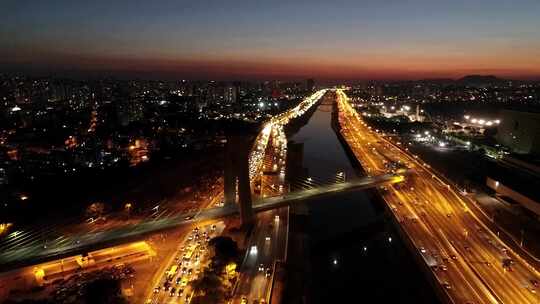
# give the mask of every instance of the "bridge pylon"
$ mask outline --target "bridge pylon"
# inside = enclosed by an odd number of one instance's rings
[[[254,220],[254,214],[252,206],[251,188],[249,174],[249,153],[251,149],[252,139],[250,136],[236,135],[227,135],[227,141],[225,147],[225,159],[224,182],[224,193],[225,205],[235,204],[238,196],[238,202],[240,209],[240,214],[241,222],[243,227],[251,225]]]

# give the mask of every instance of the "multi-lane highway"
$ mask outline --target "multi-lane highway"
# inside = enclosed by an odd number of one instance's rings
[[[240,270],[240,277],[236,287],[232,303],[238,304],[243,303],[268,303],[273,281],[276,262],[280,261],[284,261],[286,254],[288,222],[288,208],[279,208],[281,209],[271,210],[258,214],[256,225],[252,234],[245,259]]]
[[[287,243],[288,221],[288,208],[284,208],[257,213],[256,223],[247,246],[248,250],[240,269],[240,277],[236,286],[232,303],[267,303],[271,294],[273,275],[277,261],[284,261]],[[289,191],[285,184],[286,145],[287,141],[282,123],[277,123],[272,126],[263,161],[261,173],[255,184],[261,198],[279,196]]]
[[[430,268],[441,288],[454,303],[540,303],[538,286],[539,272],[499,239],[480,219],[475,208],[452,187],[441,180],[423,163],[397,144],[392,143],[365,123],[351,105],[345,93],[337,89],[336,95],[341,133],[366,171],[373,175],[382,174],[398,166],[406,166],[410,172],[406,184],[386,186],[383,196],[403,230],[412,242],[418,253]]]
[[[191,283],[198,278],[209,256],[208,251],[208,242],[212,238],[220,235],[225,227],[223,221],[218,223],[205,225],[206,226],[196,227],[180,242],[176,251],[166,263],[165,271],[157,274],[152,283],[153,288],[151,295],[147,295],[146,299],[146,303],[158,304],[159,303],[190,303],[193,296],[194,291]]]

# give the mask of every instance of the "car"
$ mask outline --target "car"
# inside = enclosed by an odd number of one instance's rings
[[[262,264],[259,264],[258,271],[262,272],[263,270],[264,272],[264,264],[260,263]]]
[[[216,226],[214,223],[211,227],[211,230],[214,231],[216,230]]]
[[[191,267],[188,271],[188,275],[191,275],[193,271],[192,271]]]
[[[160,292],[160,288],[159,287],[155,287],[153,291],[155,293],[159,293]]]
[[[176,279],[176,283],[177,285],[180,284],[181,281],[181,277],[179,277]]]
[[[448,290],[452,289],[451,285],[447,282],[443,282],[445,283],[442,283],[443,287]]]
[[[265,239],[265,241],[270,241],[271,239],[271,237],[270,236],[266,236]]]
[[[446,268],[446,265],[442,264],[438,265],[435,265],[431,267],[435,270],[440,270],[445,271],[449,268]]]
[[[184,290],[181,288],[179,288],[177,293],[178,297],[182,296]]]
[[[450,256],[452,260],[457,260],[457,256],[453,254]]]
[[[165,291],[168,291],[170,288],[170,282],[168,281],[166,281],[163,285],[162,289]]]
[[[269,266],[266,270],[265,275],[266,277],[270,277],[272,275],[272,271],[270,267]]]
[[[187,286],[188,280],[187,278],[183,278],[181,282],[181,286]]]
[[[539,283],[538,280],[534,279],[531,279],[530,281],[531,285],[535,287],[539,287]]]
[[[241,300],[241,304],[247,304],[247,298],[244,296],[242,296]]]
[[[176,288],[172,287],[174,288],[171,288],[170,292],[170,296],[172,297],[176,295]]]
[[[420,252],[422,253],[426,253],[426,249],[424,247],[420,247]]]
[[[188,220],[190,220],[194,218],[194,216],[187,216],[183,219]]]
[[[506,258],[502,260],[502,265],[504,268],[508,268],[510,271],[511,266],[515,263],[514,262],[513,260],[509,258]]]

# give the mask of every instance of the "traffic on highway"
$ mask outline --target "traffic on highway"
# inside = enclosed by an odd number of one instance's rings
[[[342,134],[365,170],[370,175],[384,174],[400,168],[406,168],[410,172],[405,183],[384,186],[381,192],[388,206],[405,235],[410,239],[417,254],[431,270],[434,280],[453,303],[539,303],[538,286],[539,272],[483,223],[474,206],[449,184],[440,179],[428,166],[397,143],[392,142],[366,124],[351,105],[344,91],[336,90],[336,96],[339,112],[339,121]]]
[[[189,233],[185,237],[180,243],[176,251],[166,265],[164,273],[159,273],[153,284],[152,295],[147,298],[146,303],[190,303],[194,293],[191,282],[197,278],[208,261],[208,243],[211,238],[218,236],[222,233],[225,227],[222,221],[217,223],[195,228]]]

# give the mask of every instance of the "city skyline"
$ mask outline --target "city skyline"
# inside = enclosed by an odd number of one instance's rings
[[[117,1],[113,3],[98,1],[83,4],[60,0],[29,5],[24,1],[3,3],[1,12],[4,25],[0,31],[0,67],[5,71],[16,71],[78,75],[96,75],[107,74],[131,77],[189,79],[290,79],[315,78],[323,80],[386,80],[436,78],[459,78],[468,74],[493,74],[503,78],[540,80],[540,33],[536,30],[540,25],[537,15],[540,3],[533,1],[522,1],[518,4],[501,1],[484,1],[441,3],[421,0],[405,3],[393,1],[378,4],[374,1],[304,2],[287,3],[281,1],[263,4],[244,1],[229,3],[164,1],[157,3]]]

